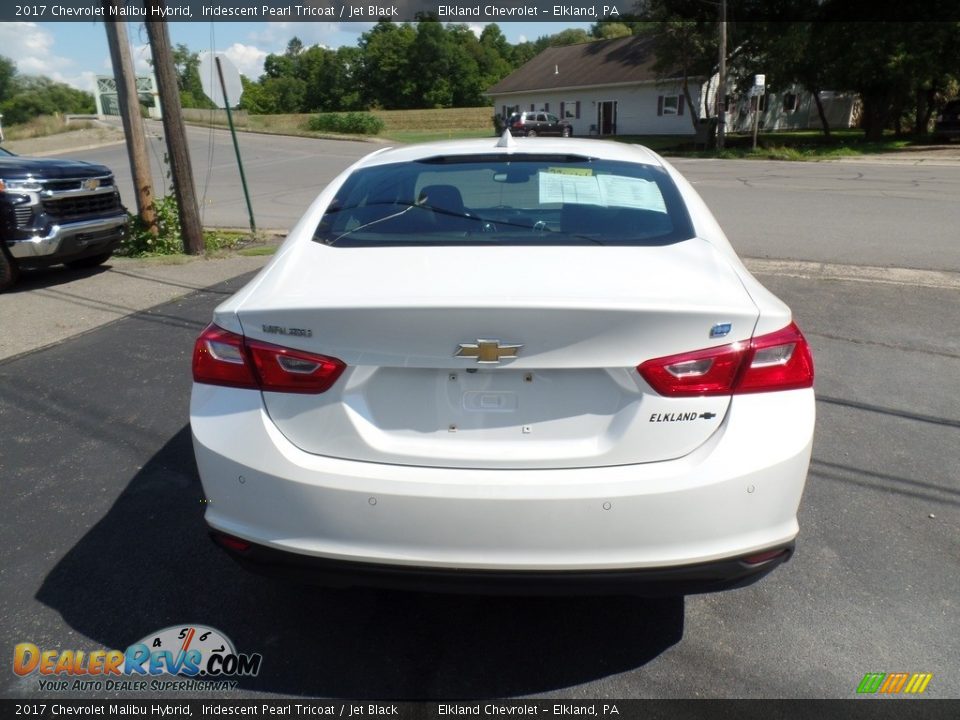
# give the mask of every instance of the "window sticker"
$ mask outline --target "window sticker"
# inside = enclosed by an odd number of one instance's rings
[[[546,172],[551,173],[586,176],[592,176],[594,171],[590,168],[568,167],[548,167]]]
[[[552,172],[539,172],[539,201],[541,205],[563,203],[603,205],[599,184],[595,177]]]
[[[666,207],[662,196],[656,183],[642,179],[615,175],[600,175],[598,179],[601,192],[605,204],[615,206],[649,210],[666,213]]]
[[[600,175],[584,174],[579,168],[569,168],[577,172],[567,172],[568,168],[550,168],[545,172],[538,173],[540,204],[585,204],[640,209],[666,213],[666,205],[656,183],[639,178],[615,175]]]

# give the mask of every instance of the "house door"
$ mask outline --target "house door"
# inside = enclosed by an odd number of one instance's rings
[[[598,104],[598,112],[597,125],[600,135],[612,135],[616,134],[616,125],[617,101],[603,101]]]

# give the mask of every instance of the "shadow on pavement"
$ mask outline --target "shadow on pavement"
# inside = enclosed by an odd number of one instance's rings
[[[16,283],[4,293],[12,294],[53,287],[70,283],[80,279],[96,276],[111,269],[109,262],[92,268],[72,268],[62,265],[58,265],[45,268],[23,269]]]
[[[141,468],[107,513],[46,576],[36,599],[59,612],[72,628],[108,648],[123,649],[148,634],[171,625],[191,623],[213,626],[232,639],[239,653],[261,652],[264,658],[260,676],[241,680],[237,689],[305,696],[372,698],[496,697],[541,692],[567,687],[636,668],[657,657],[683,637],[684,598],[649,600],[634,598],[492,598],[360,590],[328,590],[287,585],[245,573],[208,540],[202,516],[202,492],[194,464],[189,427],[184,427]]]

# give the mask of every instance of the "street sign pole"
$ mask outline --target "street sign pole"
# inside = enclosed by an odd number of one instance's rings
[[[756,151],[757,145],[760,108],[761,100],[765,93],[765,75],[759,74],[754,76],[754,83],[753,90],[755,94],[756,105],[754,113],[752,149]]]
[[[248,212],[250,229],[252,234],[256,235],[256,228],[253,210],[249,194],[237,138],[232,117],[231,108],[219,56],[214,57],[219,80],[224,97],[224,103],[238,165],[242,187]]]

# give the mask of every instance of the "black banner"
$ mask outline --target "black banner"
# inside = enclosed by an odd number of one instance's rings
[[[118,7],[106,8],[100,0],[40,0],[36,2],[0,3],[0,21],[62,22],[79,21],[146,21],[337,22],[373,22],[383,19],[404,22],[431,17],[444,22],[595,22],[599,20],[651,20],[659,18],[646,0],[573,0],[449,0],[292,0],[121,0]],[[926,0],[922,3],[907,3],[888,0],[826,0],[821,3],[801,2],[770,3],[747,0],[728,0],[726,18],[731,21],[852,21],[865,22],[888,21],[943,21],[960,19],[960,0]],[[658,4],[660,14],[665,8],[678,15],[697,20],[716,19],[718,3],[683,0],[667,0]]]
[[[373,718],[399,718],[403,720],[451,720],[455,718],[541,718],[573,720],[577,718],[604,718],[612,720],[691,720],[703,718],[726,720],[792,720],[796,719],[827,720],[954,720],[960,716],[960,700],[892,699],[821,700],[511,700],[395,702],[350,700],[192,700],[146,699],[82,700],[0,700],[0,715],[5,718],[101,717],[106,718],[224,718],[231,717],[342,718],[348,720],[369,720]]]

